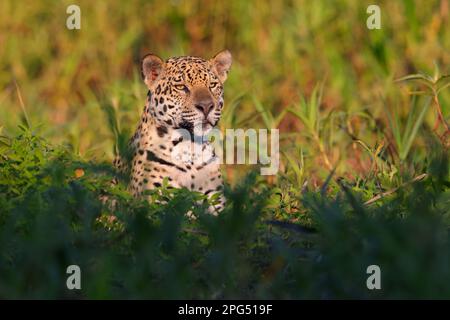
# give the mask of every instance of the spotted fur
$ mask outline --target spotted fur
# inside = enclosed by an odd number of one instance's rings
[[[185,188],[202,193],[210,197],[219,192],[219,203],[210,209],[213,214],[223,209],[225,200],[222,193],[223,183],[220,168],[219,160],[215,155],[212,145],[205,139],[184,139],[177,129],[186,129],[194,138],[197,133],[196,129],[201,128],[203,133],[207,133],[219,122],[223,106],[223,85],[231,65],[231,54],[227,51],[222,51],[210,60],[189,56],[171,58],[164,62],[158,57],[151,54],[144,57],[142,63],[142,76],[149,90],[146,102],[138,127],[129,143],[130,156],[128,162],[119,157],[114,160],[114,164],[120,171],[130,173],[129,189],[136,198],[142,195],[145,190],[157,188],[162,185],[164,178],[168,179],[169,186],[176,188]],[[185,151],[199,146],[203,153],[202,162],[183,159]]]

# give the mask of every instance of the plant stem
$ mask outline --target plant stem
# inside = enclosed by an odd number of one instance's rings
[[[364,205],[369,205],[385,197],[394,193],[401,188],[417,181],[419,181],[424,179],[429,175],[425,173],[415,177],[415,178],[409,181],[404,183],[398,187],[395,188],[382,193],[377,195],[364,203]]]
[[[435,103],[438,116],[438,118],[435,125],[434,131],[438,130],[437,129],[437,126],[439,122],[442,122],[445,128],[445,131],[441,138],[438,134],[438,136],[440,139],[443,145],[446,146],[446,145],[445,141],[447,136],[450,132],[450,130],[449,126],[445,120],[442,111],[439,101],[438,96],[435,92],[434,94],[434,101]]]
[[[24,102],[22,98],[21,92],[16,80],[14,79],[13,79],[17,94],[19,100],[19,104],[22,110],[26,123],[28,129],[32,128],[31,127],[27,111],[26,110]]]
[[[325,149],[322,143],[321,142],[319,137],[316,132],[313,132],[313,136],[319,148],[319,150],[324,160],[326,167],[327,165],[328,170],[333,170],[333,166],[332,166],[330,161],[325,151]]]
[[[435,93],[434,97],[434,101],[436,105],[437,109],[438,116],[439,120],[443,123],[445,127],[447,132],[449,132],[450,130],[449,126],[445,120],[445,119],[442,112],[440,104],[438,98],[438,97]]]

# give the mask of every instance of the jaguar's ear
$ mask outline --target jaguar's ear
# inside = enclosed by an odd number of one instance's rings
[[[148,54],[142,58],[141,71],[143,79],[149,89],[152,87],[158,77],[163,73],[164,69],[164,61],[159,57],[153,54]]]
[[[227,78],[228,70],[229,72],[232,62],[232,57],[231,53],[227,50],[223,50],[214,56],[210,61],[219,78],[222,83],[224,83]]]

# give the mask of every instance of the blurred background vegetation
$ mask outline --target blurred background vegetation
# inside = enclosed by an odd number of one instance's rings
[[[2,259],[0,265],[0,290],[0,297],[65,297],[69,294],[60,287],[60,266],[75,260],[90,266],[93,278],[100,268],[106,277],[90,281],[90,289],[81,297],[258,297],[262,298],[407,297],[450,297],[450,277],[447,221],[450,210],[448,187],[448,137],[450,53],[450,0],[419,1],[376,1],[381,9],[382,26],[380,30],[366,29],[367,8],[373,1],[136,1],[77,1],[81,9],[81,30],[66,29],[66,9],[73,1],[40,1],[28,2],[0,1],[0,215]],[[121,186],[111,189],[107,184],[115,139],[103,110],[113,108],[121,133],[133,133],[147,94],[139,75],[139,59],[149,51],[165,58],[180,55],[196,55],[207,58],[224,48],[231,50],[234,62],[225,87],[225,108],[220,128],[279,128],[281,133],[281,171],[276,177],[250,179],[252,166],[238,165],[224,167],[231,206],[223,215],[228,227],[221,231],[221,221],[186,222],[173,213],[185,212],[193,200],[183,193],[163,209],[131,200]],[[376,294],[365,289],[365,267],[377,261],[389,270],[387,290]],[[114,215],[124,219],[117,230],[110,226],[111,221],[98,218],[110,214],[92,195],[106,189],[125,203]],[[139,228],[140,215],[151,216],[156,220]],[[129,278],[111,282],[125,270],[134,270]],[[33,261],[44,254],[50,260],[44,267]],[[44,235],[61,227],[68,232],[58,231],[51,240]],[[193,224],[195,232],[187,232],[179,224]],[[148,269],[149,253],[159,263]],[[140,281],[144,278],[155,279],[144,285]],[[121,260],[133,255],[134,262]],[[39,273],[49,277],[39,280]]]

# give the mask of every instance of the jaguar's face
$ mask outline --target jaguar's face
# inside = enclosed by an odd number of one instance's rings
[[[149,111],[158,124],[174,128],[184,128],[193,133],[194,130],[206,134],[217,124],[220,119],[223,106],[223,85],[231,65],[231,54],[227,51],[223,51],[210,60],[206,60],[196,57],[184,57],[172,58],[164,62],[159,58],[153,55],[148,55],[143,59],[142,70],[144,80],[150,91]]]

